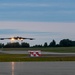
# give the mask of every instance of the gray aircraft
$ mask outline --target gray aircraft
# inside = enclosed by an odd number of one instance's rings
[[[28,38],[22,37],[16,36],[18,37],[14,37],[6,38],[0,38],[0,40],[3,40],[8,39],[14,41],[14,40],[18,40],[22,41],[26,39],[33,40],[35,39],[33,38]]]

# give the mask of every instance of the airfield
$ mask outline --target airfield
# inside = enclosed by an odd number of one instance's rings
[[[0,74],[3,75],[26,75],[24,74],[29,75],[36,75],[34,74],[39,75],[75,75],[75,64],[74,66],[75,62],[75,47],[65,48],[65,47],[63,48],[6,48],[0,49],[0,62],[3,62],[1,63],[0,64]],[[37,50],[41,50],[41,52],[42,56],[38,57],[30,57],[28,51],[30,50],[35,50],[33,51]]]
[[[34,74],[39,75],[75,75],[75,64],[74,66],[75,62],[75,56],[74,47],[72,48],[68,51],[63,51],[66,50],[69,48],[47,48],[49,49],[45,48],[41,49],[42,48],[38,49],[39,48],[35,49],[31,48],[31,49],[30,48],[26,49],[22,48],[24,49],[13,48],[12,50],[11,48],[7,49],[3,48],[5,49],[0,49],[0,62],[3,62],[1,63],[0,64],[0,74],[3,75],[26,75],[24,74],[29,75],[36,75]],[[38,57],[31,57],[30,58],[29,53],[28,51],[30,50],[34,50],[34,51],[37,50],[41,50],[41,52],[42,56]],[[64,50],[59,52],[59,49],[63,49]],[[44,50],[45,49],[47,50]],[[58,51],[55,51],[56,50]]]
[[[3,62],[7,62],[5,61],[9,62],[16,61],[16,62],[29,61],[75,61],[75,47],[61,47],[59,48],[6,48],[0,49],[0,61]],[[37,57],[31,57],[28,51],[32,50],[30,51],[34,50],[32,51],[40,50],[41,52],[41,56]]]

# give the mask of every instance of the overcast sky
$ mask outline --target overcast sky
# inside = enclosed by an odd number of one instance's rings
[[[29,37],[27,38],[31,37],[36,39],[34,41],[26,40],[24,40],[32,45],[37,44],[44,44],[44,42],[48,42],[49,43],[54,39],[57,43],[62,39],[68,39],[66,38],[73,40],[75,40],[75,0],[0,0],[0,37],[11,37],[16,36]],[[9,40],[3,40],[5,41],[0,41],[3,42],[9,42]]]

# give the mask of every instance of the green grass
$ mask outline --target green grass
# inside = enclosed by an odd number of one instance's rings
[[[52,47],[54,48],[50,47],[46,47],[48,48],[3,48],[4,52],[5,51],[18,50],[23,50],[21,51],[28,50],[38,50],[51,52],[56,52],[69,53],[75,53],[75,47]]]
[[[29,57],[28,55],[22,54],[0,54],[0,62],[10,62],[14,61],[15,62],[20,62],[33,61],[75,61],[75,57]]]

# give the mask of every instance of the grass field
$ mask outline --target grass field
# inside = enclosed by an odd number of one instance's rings
[[[75,57],[28,57],[28,55],[22,54],[0,54],[0,62],[13,62],[11,61],[16,62],[22,62],[31,61],[29,62],[36,61],[40,61],[38,62],[42,61],[44,62],[45,61],[75,61]]]
[[[46,47],[48,48],[3,48],[1,49],[5,51],[18,50],[23,50],[21,51],[26,50],[38,50],[50,52],[56,52],[69,53],[75,53],[75,47],[52,47],[54,48],[50,47]]]
[[[66,57],[55,57],[57,56],[51,57],[52,56],[46,57],[29,57],[29,55],[25,54],[4,54],[0,53],[0,62],[12,62],[12,61],[16,62],[20,62],[33,61],[75,61],[75,56],[71,56],[69,57],[70,56]],[[16,51],[20,50],[24,51],[25,50],[39,50],[43,51],[56,52],[69,53],[75,53],[75,47],[57,47],[53,48],[4,48],[1,50],[6,51],[18,50]]]

